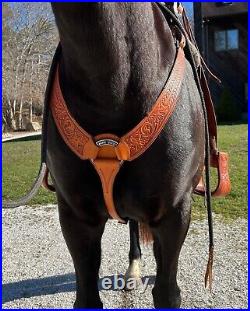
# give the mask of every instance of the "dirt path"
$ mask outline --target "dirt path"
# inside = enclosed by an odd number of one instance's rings
[[[2,142],[4,142],[18,139],[32,136],[39,136],[41,135],[41,131],[36,131],[38,132],[17,132],[7,133],[2,135]]]
[[[61,234],[56,207],[51,205],[46,207],[23,207],[12,210],[3,210],[3,308],[72,308],[75,295],[75,280],[72,262]],[[213,292],[204,289],[204,273],[207,257],[208,241],[206,221],[192,222],[189,233],[181,253],[179,268],[178,279],[182,292],[182,308],[247,308],[247,221],[239,219],[229,224],[223,223],[215,216],[215,240],[216,246],[215,251]],[[102,242],[102,263],[100,271],[100,278],[107,277],[113,280],[115,275],[124,274],[128,264],[128,253],[129,243],[127,226],[110,221],[106,227]],[[136,291],[127,292],[120,290],[105,290],[100,286],[100,294],[105,308],[153,308],[151,291],[153,286],[155,273],[155,263],[151,246],[142,248],[143,253],[142,260],[142,276],[149,279],[149,285],[143,294],[140,286]]]

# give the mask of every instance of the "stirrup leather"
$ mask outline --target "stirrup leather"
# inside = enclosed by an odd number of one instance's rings
[[[217,168],[218,180],[217,186],[215,190],[211,192],[212,197],[224,197],[228,194],[229,194],[231,189],[231,185],[229,177],[228,167],[229,157],[227,153],[223,152],[212,153],[210,160],[210,166],[216,168]],[[203,179],[203,177],[202,176],[199,182],[194,191],[194,193],[198,195],[205,196],[205,187]]]

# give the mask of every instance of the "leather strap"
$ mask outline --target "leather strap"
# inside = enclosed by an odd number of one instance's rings
[[[210,142],[210,150],[213,154],[214,151],[217,152],[217,124],[215,112],[213,103],[207,81],[204,71],[202,67],[200,67],[199,70],[199,74],[201,86],[203,93],[204,98],[207,111],[208,123]]]
[[[204,70],[206,70],[209,74],[209,75],[220,83],[220,80],[212,74],[212,73],[208,68],[205,62],[201,56],[197,45],[195,39],[192,29],[188,20],[184,8],[183,12],[182,17],[184,28],[186,30],[189,40],[189,47],[195,47],[198,52],[200,56],[201,62],[198,67],[198,75],[199,81],[204,99],[206,111],[209,136],[210,162],[211,167],[217,168],[218,179],[218,183],[216,189],[210,193],[214,197],[224,197],[229,193],[231,189],[231,185],[228,170],[228,166],[229,158],[227,153],[223,152],[219,152],[217,148],[217,124],[214,106],[206,77]],[[203,178],[202,177],[199,183],[194,191],[194,193],[205,196],[205,186],[203,182]]]
[[[185,57],[183,49],[184,45],[178,49],[178,51],[175,63],[169,78],[165,86],[157,100],[152,109],[144,119],[134,128],[128,133],[121,138],[121,143],[127,146],[129,152],[127,156],[126,160],[131,161],[137,158],[147,150],[157,138],[169,119],[173,112],[176,106],[178,97],[180,92],[184,75],[185,65]]]
[[[109,214],[112,218],[117,220],[121,223],[127,223],[122,219],[121,219],[117,212],[114,204],[113,195],[113,186],[117,173],[118,173],[123,162],[120,161],[115,159],[104,159],[100,158],[102,159],[97,159],[93,161],[92,162],[101,180],[103,192],[104,200]]]
[[[82,160],[91,159],[95,158],[98,152],[98,147],[94,143],[92,138],[90,134],[88,133],[81,127],[79,125],[71,115],[64,100],[61,90],[59,82],[59,66],[57,66],[51,94],[50,105],[51,111],[58,130],[65,142],[72,151]]]
[[[223,152],[219,152],[216,154],[212,154],[210,160],[210,166],[215,168],[217,169],[218,181],[216,188],[211,193],[212,197],[224,197],[231,192],[231,185],[229,176],[228,171],[228,167],[229,157],[227,153]],[[194,191],[194,193],[198,195],[205,196],[205,187],[204,182],[202,177],[199,183],[196,187]]]
[[[116,210],[113,198],[113,189],[115,178],[119,171],[124,161],[118,159],[115,147],[116,144],[118,144],[120,139],[116,135],[108,134],[101,134],[103,135],[98,135],[94,137],[95,145],[99,145],[98,149],[98,153],[95,159],[91,159],[91,162],[96,170],[100,178],[102,185],[103,195],[106,207],[110,216],[114,219],[118,220],[121,223],[126,223],[118,214]]]
[[[121,138],[111,134],[104,134],[93,137],[82,128],[79,125],[71,115],[64,100],[60,87],[58,65],[57,67],[51,93],[50,106],[55,123],[60,134],[70,149],[82,160],[90,160],[99,175],[102,185],[104,199],[109,215],[120,222],[124,222],[117,213],[113,199],[113,186],[115,179],[124,160],[131,161],[135,159],[145,152],[152,144],[156,139],[168,121],[176,106],[182,83],[184,77],[185,63],[185,57],[183,49],[185,45],[185,40],[181,39],[174,64],[168,80],[152,109],[142,121],[133,129]],[[43,184],[48,188],[48,182]]]
[[[219,175],[224,166],[226,174],[224,174],[228,182],[227,183],[223,182],[225,186],[226,183],[229,187],[220,187],[222,184],[220,180],[216,189],[220,188],[220,192],[227,194],[227,190],[230,190],[230,182],[228,173],[227,160],[228,160],[226,156],[223,161],[220,161],[220,154],[217,150],[217,145],[216,118],[215,118],[213,105],[207,83],[203,69],[204,67],[210,75],[212,77],[219,81],[211,72],[206,65],[202,57],[200,56],[201,63],[195,61],[197,54],[196,50],[194,55],[192,50],[193,46],[199,51],[191,28],[184,9],[182,13],[183,21],[183,26],[179,21],[174,14],[161,3],[157,3],[166,17],[170,17],[181,33],[185,37],[187,41],[193,43],[192,47],[189,43],[187,49],[191,57],[191,63],[199,92],[200,92],[205,121],[205,168],[206,188],[202,187],[202,195],[205,195],[205,200],[207,209],[209,233],[209,257],[205,277],[205,288],[209,282],[210,291],[212,287],[212,276],[213,254],[214,244],[213,233],[212,210],[211,198],[210,181],[210,170],[209,170],[211,163],[210,159],[216,158],[215,164]],[[196,65],[199,65],[200,69],[200,75],[197,71]],[[209,125],[212,121],[213,125]],[[226,165],[222,165],[223,162]]]
[[[42,183],[42,186],[46,189],[50,191],[55,192],[55,187],[51,184],[50,184],[48,180],[49,178],[49,171],[47,167],[47,165],[45,171],[45,172]]]

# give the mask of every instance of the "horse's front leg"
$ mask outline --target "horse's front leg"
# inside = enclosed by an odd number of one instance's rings
[[[154,237],[154,253],[157,265],[157,272],[155,284],[153,291],[154,304],[156,308],[179,308],[181,304],[181,299],[180,290],[177,283],[176,277],[178,265],[179,254],[187,233],[190,221],[190,195],[187,195],[185,199],[177,206],[171,210],[166,215],[157,226],[152,228],[152,230]]]
[[[98,288],[99,270],[101,258],[101,238],[104,230],[106,219],[101,221],[100,219],[91,221],[91,222],[84,217],[79,217],[60,197],[58,201],[60,223],[65,240],[73,260],[76,274],[76,300],[74,304],[74,308],[102,308],[103,305],[100,299]]]
[[[129,281],[129,280],[134,279],[138,284],[140,280],[140,267],[141,251],[139,237],[139,233],[138,222],[133,220],[129,220],[129,229],[130,241],[129,262],[129,266],[127,270],[125,276],[125,281],[127,286]],[[127,287],[125,288],[130,289],[128,285]]]

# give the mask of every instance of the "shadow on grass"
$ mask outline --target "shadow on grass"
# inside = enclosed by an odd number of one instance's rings
[[[37,296],[52,295],[57,293],[61,293],[74,292],[76,289],[75,276],[72,272],[68,274],[54,276],[37,279],[33,279],[23,280],[2,285],[2,304],[19,299],[24,298],[29,298]],[[110,275],[99,279],[98,286],[100,291],[108,289],[102,287],[102,280],[107,278],[111,280],[112,287],[108,290],[118,291],[119,289],[113,287],[115,278],[117,279],[117,277],[122,278],[122,275],[114,276],[116,275]],[[154,284],[155,276],[146,276],[142,277],[143,284],[146,278],[149,278],[148,285]]]

